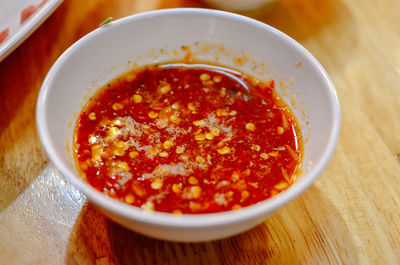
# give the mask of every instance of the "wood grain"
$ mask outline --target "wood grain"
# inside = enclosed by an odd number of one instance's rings
[[[336,87],[342,108],[342,128],[338,147],[332,160],[318,181],[302,196],[279,211],[261,225],[243,234],[223,240],[194,244],[171,243],[148,238],[127,230],[107,219],[97,210],[49,164],[40,146],[35,127],[35,105],[40,86],[48,70],[62,52],[78,39],[95,28],[107,17],[118,18],[147,10],[185,6],[206,7],[200,0],[163,0],[95,0],[91,1],[65,0],[43,25],[16,50],[0,64],[0,220],[0,264],[400,264],[400,78],[400,24],[398,20],[400,5],[398,0],[367,1],[321,0],[282,0],[243,14],[265,22],[292,36],[313,53],[329,73]]]

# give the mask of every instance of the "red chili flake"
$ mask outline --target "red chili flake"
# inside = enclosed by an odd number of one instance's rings
[[[8,37],[9,33],[9,29],[7,27],[6,29],[0,32],[0,44]]]

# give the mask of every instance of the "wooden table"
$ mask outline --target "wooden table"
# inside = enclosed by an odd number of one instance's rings
[[[373,0],[284,0],[246,14],[272,25],[293,37],[311,51],[327,70],[336,86],[342,109],[342,128],[339,143],[332,161],[316,183],[302,196],[279,211],[261,225],[243,234],[219,241],[195,244],[182,244],[159,241],[138,235],[108,220],[88,203],[83,195],[65,181],[48,161],[40,145],[35,126],[35,105],[40,86],[48,70],[63,51],[81,37],[98,26],[101,21],[110,16],[118,18],[142,11],[161,8],[185,6],[203,6],[199,1],[135,0],[94,0],[90,1],[66,0],[46,22],[0,65],[0,264],[221,264],[400,264],[400,25],[399,20],[400,0]]]

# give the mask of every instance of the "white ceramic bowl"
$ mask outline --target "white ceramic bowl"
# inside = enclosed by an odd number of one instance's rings
[[[326,166],[334,151],[338,138],[340,126],[340,110],[335,90],[327,74],[315,58],[297,42],[279,31],[267,25],[249,18],[225,12],[203,9],[168,9],[138,14],[115,21],[105,27],[99,28],[79,40],[60,57],[50,70],[42,86],[37,103],[37,127],[42,144],[49,158],[67,179],[79,188],[81,192],[110,218],[126,227],[145,235],[161,239],[176,241],[206,241],[230,236],[247,230],[259,224],[275,211],[304,192],[316,179]],[[79,175],[74,164],[71,145],[76,118],[86,100],[97,88],[136,65],[182,58],[186,53],[180,49],[181,45],[189,45],[199,60],[214,61],[246,72],[260,78],[274,78],[277,82],[277,90],[287,102],[293,102],[295,96],[297,104],[293,108],[302,126],[302,132],[307,141],[304,146],[303,172],[289,189],[277,196],[252,206],[240,210],[211,214],[189,215],[177,215],[155,212],[147,212],[112,199],[92,188]],[[243,58],[244,63],[239,65],[235,63],[238,57]]]

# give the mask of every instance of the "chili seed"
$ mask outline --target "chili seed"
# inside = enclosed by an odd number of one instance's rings
[[[278,191],[274,189],[272,190],[271,191],[271,197],[274,197],[279,194],[279,191]]]
[[[169,154],[167,152],[163,151],[164,152],[160,152],[158,155],[161,157],[165,157],[164,158],[169,156]]]
[[[137,157],[139,153],[136,151],[133,151],[129,152],[129,157],[132,158],[132,159]]]
[[[192,103],[188,103],[188,104],[187,106],[189,110],[194,111],[196,110],[196,108],[194,104]]]
[[[235,116],[237,113],[237,111],[235,110],[233,110],[229,112],[230,117],[231,116]]]
[[[204,82],[205,81],[211,80],[210,79],[210,75],[206,73],[204,73],[200,75],[200,80]]]
[[[229,147],[225,146],[219,149],[217,149],[217,151],[218,153],[223,155],[228,154],[232,151],[231,150]]]
[[[123,108],[123,105],[119,103],[115,103],[112,105],[112,109],[115,110],[119,110]]]
[[[127,162],[123,162],[119,161],[117,163],[117,167],[124,171],[129,171],[130,169]]]
[[[260,151],[260,149],[261,149],[259,145],[252,145],[251,148],[251,150],[256,151]]]
[[[192,176],[190,178],[189,176],[188,182],[193,185],[198,184],[198,182],[197,178],[196,178]]]
[[[288,183],[286,182],[282,182],[284,181],[277,183],[279,184],[274,185],[274,188],[278,190],[282,190],[288,187]]]
[[[92,120],[96,120],[96,114],[93,112],[91,112],[88,116],[89,119]]]
[[[196,126],[204,126],[205,125],[205,121],[203,120],[197,120],[193,121],[193,124]]]
[[[211,133],[206,133],[205,135],[206,139],[210,140],[214,139],[215,136]]]
[[[273,152],[269,152],[268,155],[272,157],[276,157],[280,154],[278,152],[274,151]]]
[[[120,135],[121,132],[120,132],[119,128],[115,127],[111,127],[108,131],[107,133],[108,135],[109,136],[113,138],[114,138],[119,135]]]
[[[148,153],[151,155],[157,155],[158,153],[159,152],[155,149],[152,148],[148,150]]]
[[[157,190],[162,189],[160,188],[164,185],[163,184],[162,180],[158,179],[155,179],[151,184],[151,188]]]
[[[117,141],[113,144],[118,148],[119,148],[127,150],[129,148],[125,142],[121,141]]]
[[[237,210],[243,207],[239,206],[241,205],[236,204],[232,206],[232,210]]]
[[[203,157],[199,156],[196,156],[196,161],[200,163],[205,163],[206,161]]]
[[[222,78],[222,76],[218,75],[217,75],[213,77],[213,81],[217,83],[221,82]]]
[[[202,190],[201,191],[201,187],[197,186],[192,186],[190,189],[191,194],[193,199],[199,198]]]
[[[171,115],[170,118],[169,118],[171,122],[176,123],[180,123],[181,121],[181,119],[175,115]]]
[[[212,134],[215,136],[219,136],[220,130],[217,128],[211,128],[210,133],[211,131],[211,135]]]
[[[141,103],[143,99],[141,95],[135,94],[133,97],[134,102],[137,103]]]
[[[217,116],[227,116],[228,114],[227,110],[225,109],[217,109],[216,112]]]
[[[175,182],[172,186],[172,188],[173,192],[178,193],[180,193],[182,190],[181,185],[180,185],[176,183]]]
[[[132,194],[129,194],[125,196],[125,202],[129,204],[132,204],[133,203],[135,198],[134,197]]]
[[[201,209],[201,205],[199,203],[191,201],[189,204],[190,209],[193,211],[197,211]]]
[[[145,202],[147,203],[142,204],[141,208],[146,211],[154,211],[154,203],[150,201]]]
[[[173,146],[174,146],[174,142],[170,140],[166,140],[165,142],[164,140],[163,147],[167,149]]]
[[[258,188],[258,182],[249,182],[249,185],[255,188]]]
[[[247,123],[245,126],[246,129],[250,131],[255,131],[256,127],[253,123]]]
[[[154,112],[155,111],[150,111],[148,114],[148,116],[152,119],[154,119],[158,117],[158,113]]]
[[[145,189],[139,186],[132,184],[132,189],[135,193],[137,195],[140,197],[141,197],[145,196],[147,192],[146,191]]]
[[[170,83],[169,85],[168,83],[163,85],[159,88],[159,90],[161,94],[165,94],[169,92],[171,89]]]
[[[177,153],[175,154],[180,154],[184,153],[184,148],[182,147],[177,147],[175,151]]]
[[[204,134],[196,134],[195,136],[195,140],[200,141],[202,141],[206,139]]]
[[[101,160],[101,154],[102,154],[104,150],[103,151],[103,146],[99,144],[97,145],[93,145],[91,148],[92,155],[92,159],[95,161],[97,161]]]
[[[222,87],[220,92],[220,96],[223,97],[227,96],[226,95],[226,88],[224,87]]]
[[[119,149],[114,149],[113,151],[113,155],[117,156],[121,156],[125,155],[125,150]]]

